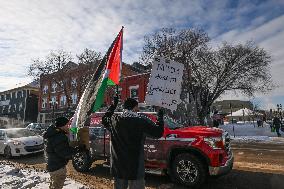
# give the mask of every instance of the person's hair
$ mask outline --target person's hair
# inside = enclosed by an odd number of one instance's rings
[[[69,120],[65,117],[58,117],[57,119],[56,117],[55,124],[56,127],[61,127],[65,126],[68,122]]]
[[[127,98],[125,102],[124,103],[124,109],[131,110],[133,110],[135,106],[139,105],[138,104],[138,103],[135,99],[131,98]]]

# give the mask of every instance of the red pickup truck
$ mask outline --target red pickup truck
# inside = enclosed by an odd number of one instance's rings
[[[230,139],[228,133],[220,129],[207,127],[208,126],[199,126],[189,127],[179,124],[172,119],[165,117],[165,125],[163,137],[156,139],[147,138],[145,144],[145,168],[147,173],[163,175],[169,175],[173,181],[189,186],[201,186],[208,176],[214,176],[223,175],[229,173],[233,166],[233,155],[230,146]],[[101,123],[101,119],[104,113],[96,113],[91,116],[91,122],[89,127],[90,139],[90,151],[78,153],[74,156],[72,161],[75,169],[80,172],[87,171],[90,167],[93,161],[102,159],[108,161],[110,154],[110,140],[108,132]],[[142,116],[146,116],[156,122],[156,115],[153,113],[140,113]]]

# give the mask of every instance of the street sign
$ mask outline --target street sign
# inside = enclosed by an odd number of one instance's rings
[[[177,109],[177,106],[180,102],[180,98],[182,78],[183,77],[184,65],[180,63],[167,59],[163,57],[155,57],[152,67],[151,74],[148,85],[145,100],[146,104],[153,105],[163,107],[169,109],[173,111]]]

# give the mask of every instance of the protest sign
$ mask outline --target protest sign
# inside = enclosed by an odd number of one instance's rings
[[[180,102],[181,85],[183,74],[184,69],[184,65],[180,63],[161,57],[155,57],[152,67],[151,74],[148,85],[145,100],[146,103],[150,105],[154,105],[166,108],[172,111],[176,110],[177,106]]]

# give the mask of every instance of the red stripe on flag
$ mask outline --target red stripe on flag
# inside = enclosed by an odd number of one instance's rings
[[[121,57],[122,56],[121,53],[122,44],[123,36],[123,28],[122,28],[119,34],[112,51],[109,57],[107,65],[107,69],[111,70],[110,71],[109,76],[108,78],[113,81],[116,85],[119,84],[120,79]]]

